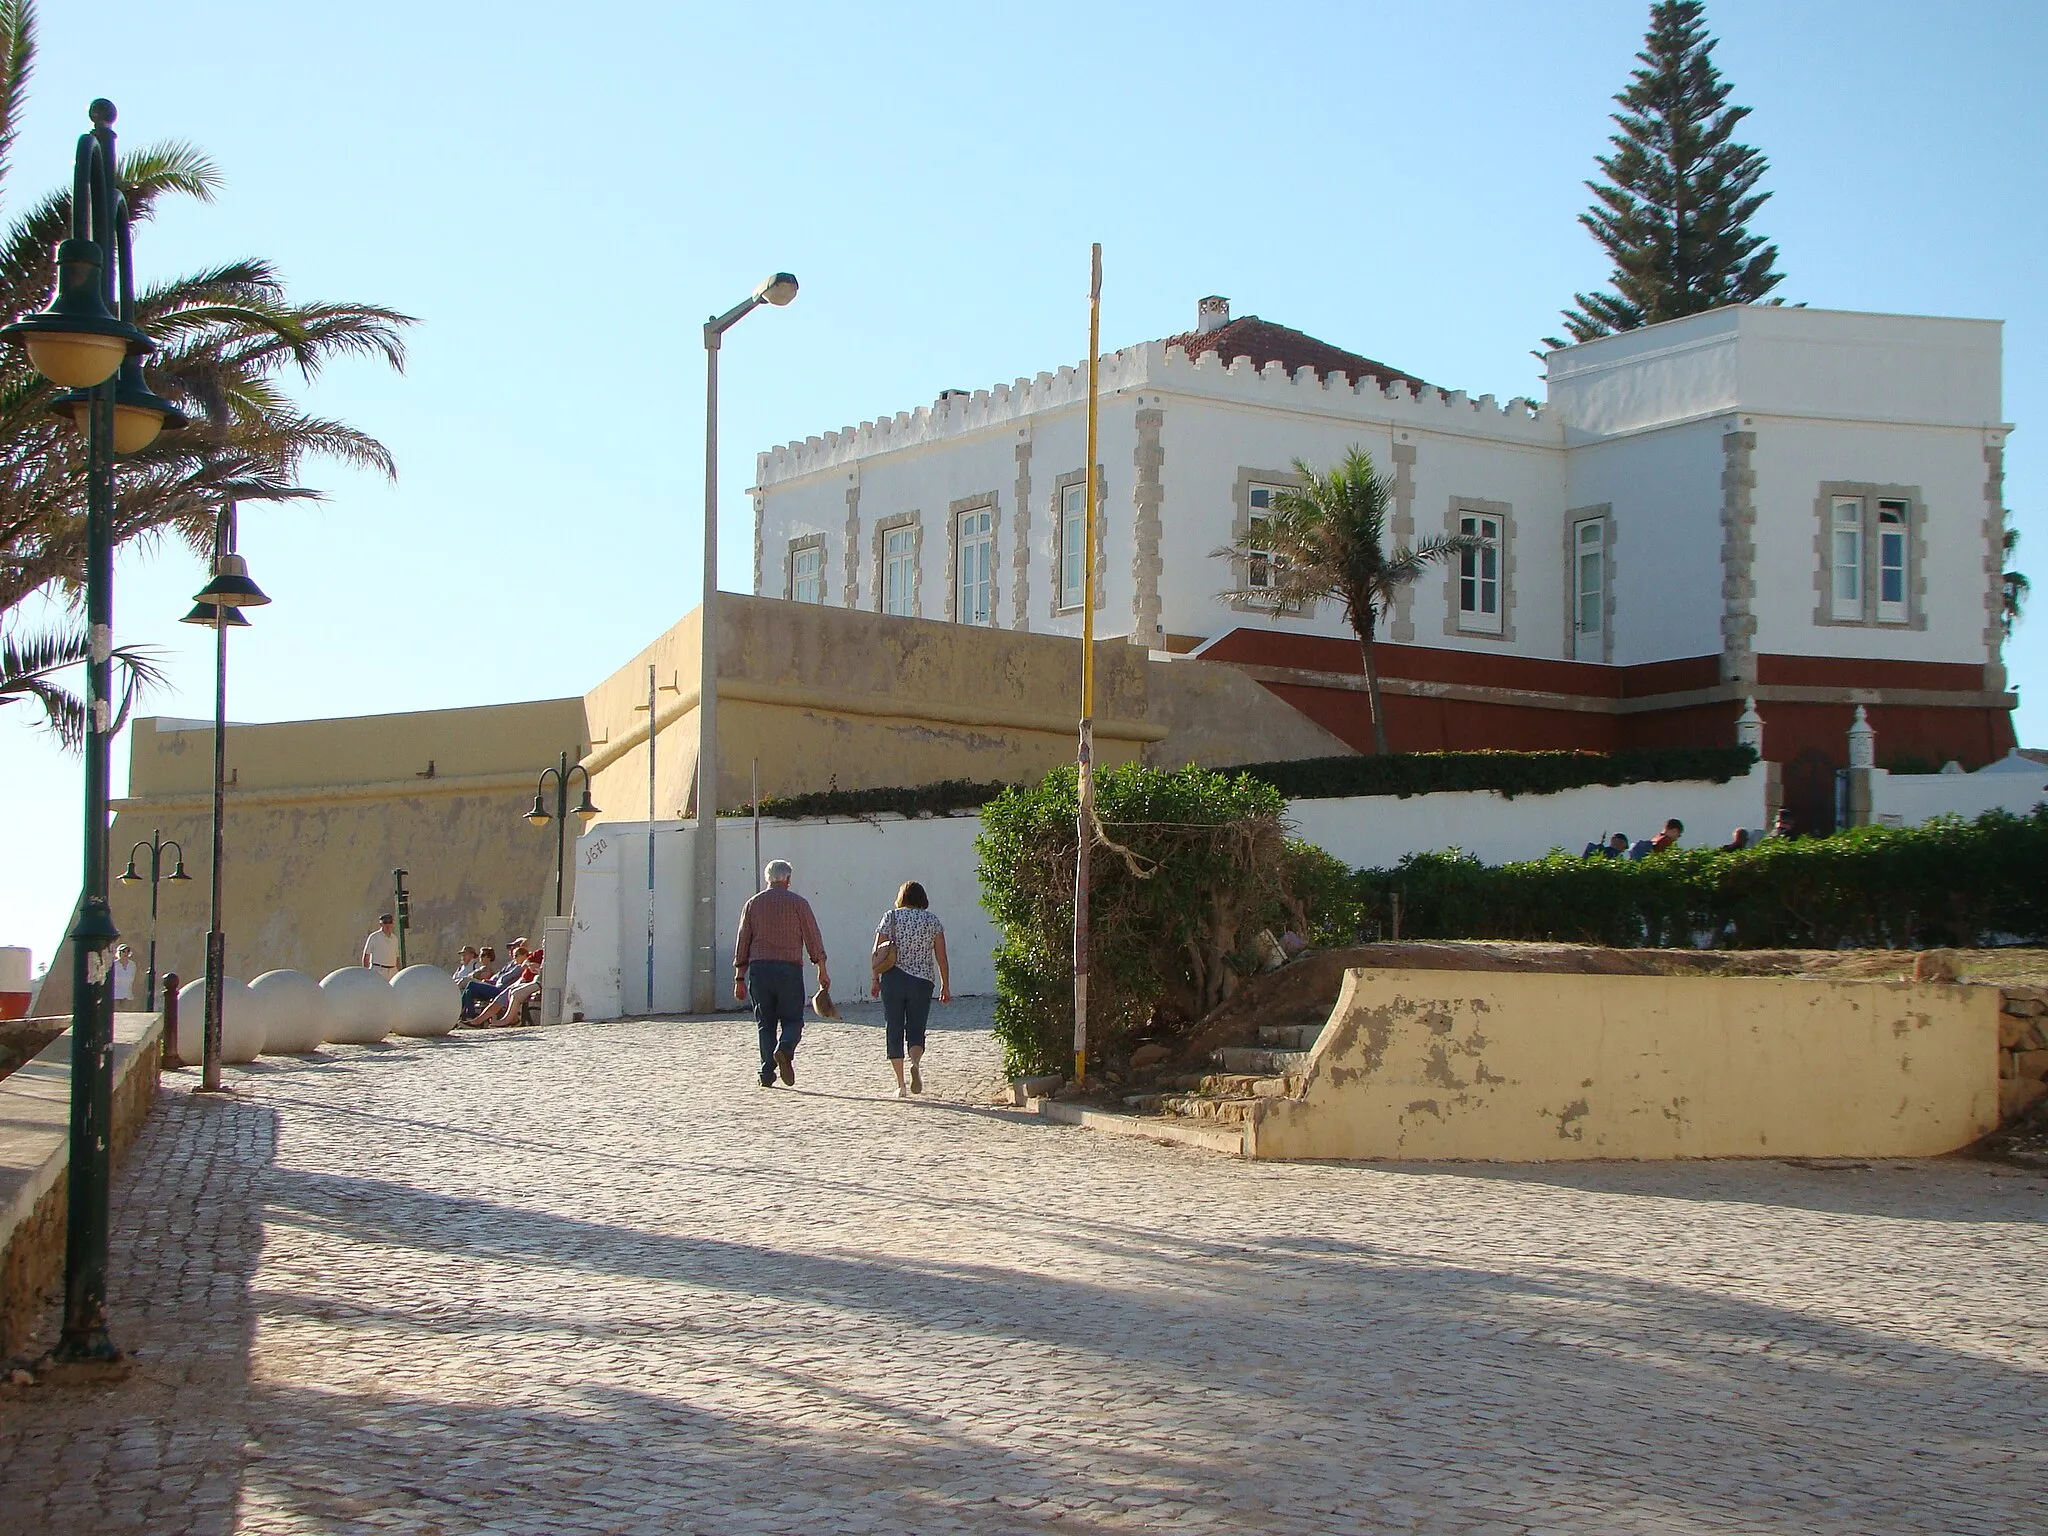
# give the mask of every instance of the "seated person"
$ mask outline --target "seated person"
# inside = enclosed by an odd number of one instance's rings
[[[476,975],[479,962],[479,951],[473,946],[464,945],[460,950],[458,964],[453,973],[453,978],[460,987]]]
[[[1588,858],[1603,857],[1612,859],[1625,857],[1628,853],[1630,845],[1627,835],[1621,832],[1616,832],[1600,841],[1587,844],[1581,857]]]
[[[517,1023],[520,1013],[526,1002],[539,993],[544,952],[540,947],[527,952],[522,945],[514,945],[521,962],[517,977],[506,984],[499,994],[473,1021],[477,1027],[493,1027]]]
[[[1775,839],[1796,837],[1795,821],[1789,810],[1781,808],[1776,814],[1768,836]]]
[[[1665,851],[1677,844],[1684,832],[1683,822],[1675,818],[1667,820],[1662,832],[1652,839],[1650,851],[1655,852]]]
[[[1724,852],[1746,851],[1750,846],[1750,831],[1745,827],[1738,827],[1733,830],[1730,841],[1721,846],[1719,851]]]
[[[499,970],[494,947],[485,945],[479,954],[475,971],[462,983],[462,1012],[465,1019],[472,1017],[475,1012],[498,996],[502,988],[495,978]]]

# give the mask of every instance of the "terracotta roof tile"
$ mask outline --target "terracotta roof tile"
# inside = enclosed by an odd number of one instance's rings
[[[1337,371],[1356,381],[1370,376],[1382,386],[1397,380],[1419,388],[1424,382],[1416,376],[1329,344],[1291,328],[1264,321],[1256,316],[1243,316],[1207,333],[1193,331],[1165,338],[1162,346],[1183,348],[1191,361],[1206,353],[1215,351],[1226,366],[1240,356],[1249,358],[1257,368],[1278,361],[1289,374],[1306,365],[1322,377]]]

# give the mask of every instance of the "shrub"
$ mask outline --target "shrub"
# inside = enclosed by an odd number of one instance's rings
[[[1091,1060],[1115,1057],[1129,1033],[1156,1017],[1192,1019],[1212,1008],[1255,963],[1252,940],[1291,900],[1311,924],[1355,907],[1355,897],[1324,855],[1284,839],[1280,792],[1254,779],[1189,768],[1168,772],[1133,765],[1105,769],[1097,778],[1096,813],[1105,836],[1121,847],[1097,845],[1092,856],[1089,1034]],[[977,848],[984,905],[1002,929],[995,1026],[1010,1073],[1070,1070],[1072,1061],[1072,935],[1077,793],[1075,769],[1061,767],[1036,785],[1013,787],[985,807]]]
[[[1742,853],[1676,849],[1635,862],[1555,854],[1543,859],[1489,867],[1459,852],[1411,855],[1393,870],[1359,870],[1357,896],[1368,918],[1390,926],[1392,893],[1401,894],[1403,937],[1568,941],[1623,946],[1688,946],[1703,939],[1723,948],[1972,946],[1987,941],[2048,940],[2048,806],[2023,816],[1995,810],[1971,822],[1946,817],[1916,828],[1867,827],[1820,839],[1769,840]]]
[[[1229,770],[1268,782],[1291,800],[1372,795],[1408,796],[1443,791],[1494,790],[1510,798],[1518,794],[1544,794],[1593,785],[1611,786],[1639,782],[1708,781],[1722,783],[1746,773],[1757,758],[1753,748],[1733,747],[1655,749],[1606,754],[1574,751],[1527,752],[1493,751],[1389,754],[1381,757],[1349,756],[1254,764]]]

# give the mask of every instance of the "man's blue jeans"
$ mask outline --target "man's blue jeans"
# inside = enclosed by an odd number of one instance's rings
[[[797,962],[757,961],[748,964],[746,980],[758,1029],[761,1080],[765,1085],[775,1078],[775,1055],[779,1051],[793,1057],[802,1037],[805,1003],[803,966]]]

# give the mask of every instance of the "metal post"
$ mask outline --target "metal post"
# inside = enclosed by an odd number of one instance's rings
[[[1074,982],[1074,1055],[1076,1084],[1085,1083],[1091,950],[1089,924],[1092,843],[1094,832],[1092,742],[1092,719],[1094,696],[1094,634],[1096,531],[1098,508],[1098,411],[1097,404],[1101,270],[1101,245],[1092,245],[1091,266],[1085,478],[1082,698],[1077,767],[1077,856],[1075,873],[1073,948]]]
[[[223,898],[225,747],[225,711],[227,664],[227,635],[226,610],[217,605],[214,626],[216,633],[216,681],[210,910],[210,929],[208,934],[201,1092],[221,1092],[222,1017],[225,957],[222,904]],[[215,571],[219,571],[219,557],[228,551],[233,502],[224,505],[217,529]]]
[[[761,823],[758,757],[753,757],[751,767],[751,804],[753,847],[753,864],[756,895],[761,891],[761,872],[763,865],[761,854]]]
[[[656,870],[655,849],[657,698],[657,677],[655,663],[648,664],[648,796],[647,871],[646,1010],[651,1016],[654,1010],[656,919]]]
[[[109,1217],[113,1009],[108,953],[118,936],[107,903],[109,756],[111,729],[113,442],[115,377],[94,388],[88,415],[86,606],[90,651],[87,669],[83,864],[80,915],[73,932],[73,1007],[64,1319],[57,1354],[67,1360],[116,1359],[105,1310]],[[102,269],[103,295],[111,302],[116,259],[115,200],[118,188],[112,103],[96,99],[90,109],[93,131],[79,142],[73,204],[73,232],[97,239],[105,256]]]
[[[691,1011],[705,1013],[716,1008],[716,910],[718,774],[717,703],[717,540],[718,365],[722,331],[715,319],[705,325],[706,371],[706,425],[704,479],[704,544],[699,646],[698,741],[696,776],[696,822],[693,843],[693,886]]]
[[[157,935],[159,911],[159,882],[161,853],[163,849],[160,828],[154,828],[152,835],[150,922],[146,985],[145,1011],[154,1011],[156,1006],[157,964]]]
[[[402,869],[393,869],[394,889],[394,901],[393,905],[399,949],[398,967],[402,971],[408,966],[409,894],[404,883],[408,871]]]
[[[557,865],[554,890],[554,915],[559,918],[562,914],[564,894],[566,847],[567,790],[569,763],[565,750],[560,756],[557,778],[557,813],[555,819],[557,831]]]

